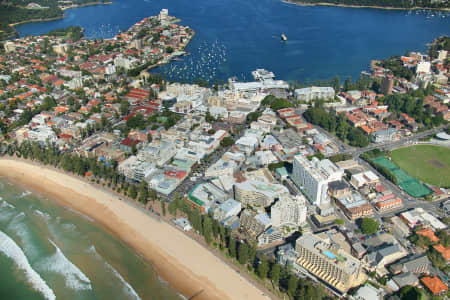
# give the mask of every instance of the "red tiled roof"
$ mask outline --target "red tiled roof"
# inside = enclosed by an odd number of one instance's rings
[[[420,279],[425,286],[435,295],[437,295],[445,292],[449,289],[448,288],[437,276],[426,276]]]

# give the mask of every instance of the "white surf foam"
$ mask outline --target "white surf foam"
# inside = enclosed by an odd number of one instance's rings
[[[117,270],[112,267],[109,263],[105,261],[105,266],[121,281],[124,286],[124,291],[129,295],[133,297],[133,299],[135,299],[142,300],[133,288],[121,275]]]
[[[90,222],[95,222],[95,220],[86,215],[82,213],[67,207],[66,209],[73,213],[78,215],[86,219],[87,220],[92,221]]]
[[[113,274],[116,277],[123,283],[124,287],[124,291],[135,299],[141,300],[141,299],[137,293],[129,283],[123,278],[119,272],[106,261],[104,261],[106,268],[110,270]],[[91,245],[88,249],[87,251],[93,253],[97,259],[102,260],[103,260],[103,258],[96,250],[95,246]]]
[[[24,219],[25,213],[21,212],[12,219],[9,223],[7,227],[8,231],[9,231],[21,239],[24,248],[23,250],[27,255],[32,262],[36,257],[38,251],[34,245],[30,233],[29,229],[23,219]]]
[[[15,208],[15,206],[6,201],[2,201],[0,204],[0,208]]]
[[[40,276],[31,266],[28,261],[24,253],[20,247],[7,235],[4,232],[0,231],[0,251],[8,257],[14,260],[18,267],[25,272],[27,279],[37,291],[44,295],[46,299],[54,300],[56,297],[53,291]]]
[[[87,290],[92,289],[91,283],[88,277],[75,265],[71,261],[65,257],[63,253],[58,247],[52,240],[48,239],[50,243],[54,246],[56,250],[54,254],[41,260],[38,264],[39,268],[58,273],[65,277],[66,285],[69,288],[77,290]]]
[[[23,192],[20,197],[21,198],[25,197],[31,194],[32,194],[32,192],[27,190],[28,191]]]
[[[35,209],[34,212],[35,214],[40,216],[46,219],[47,220],[48,220],[52,217],[47,213],[43,212],[38,209]]]

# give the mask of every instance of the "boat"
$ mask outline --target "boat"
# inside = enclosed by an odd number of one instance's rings
[[[287,38],[285,34],[281,34],[281,38],[283,41],[287,41]]]

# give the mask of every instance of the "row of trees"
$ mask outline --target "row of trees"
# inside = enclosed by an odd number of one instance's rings
[[[198,209],[190,206],[179,194],[175,194],[167,208],[169,213],[174,216],[185,214],[191,223],[195,231],[205,238],[206,243],[220,249],[233,260],[235,260],[250,271],[255,273],[259,278],[265,282],[269,280],[275,288],[288,294],[291,299],[326,299],[330,298],[322,287],[314,285],[311,281],[299,278],[293,274],[288,266],[281,265],[274,261],[269,261],[262,255],[258,257],[256,247],[245,242],[236,240],[233,236],[230,228],[226,228],[210,215],[200,213]],[[146,183],[135,184],[127,181],[125,177],[117,171],[117,162],[113,161],[107,162],[102,162],[94,158],[81,157],[74,154],[61,152],[54,146],[48,143],[44,146],[37,142],[25,141],[19,145],[16,143],[0,144],[1,153],[19,157],[55,167],[80,176],[92,175],[94,180],[107,185],[117,192],[121,192],[133,199],[145,204],[150,200],[154,201],[158,199],[156,192],[148,187]],[[166,204],[161,202],[162,212],[164,216],[166,212]]]
[[[347,120],[346,116],[343,113],[336,115],[327,111],[323,106],[323,103],[319,101],[316,101],[315,105],[307,109],[303,115],[306,120],[311,123],[319,126],[323,128],[332,134],[336,136],[341,140],[348,143],[353,146],[360,147],[366,147],[369,143],[369,137],[365,135],[361,129],[356,127],[351,127]]]
[[[205,238],[206,243],[214,247],[218,248],[233,260],[235,260],[250,271],[255,273],[261,280],[265,281],[270,280],[272,286],[281,291],[287,293],[290,299],[326,299],[331,298],[322,287],[313,285],[311,281],[299,278],[292,272],[288,266],[281,265],[275,261],[268,261],[264,255],[258,256],[256,246],[235,239],[230,228],[225,227],[210,215],[206,214],[201,214],[198,209],[192,207],[176,193],[173,200],[168,206],[168,210],[171,215],[176,216],[181,213],[186,215],[195,231]]]

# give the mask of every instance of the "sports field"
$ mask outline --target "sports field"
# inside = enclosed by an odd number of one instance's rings
[[[410,175],[422,181],[423,182],[442,187],[450,187],[450,148],[432,145],[416,145],[394,150],[391,153],[391,158],[393,162]]]

